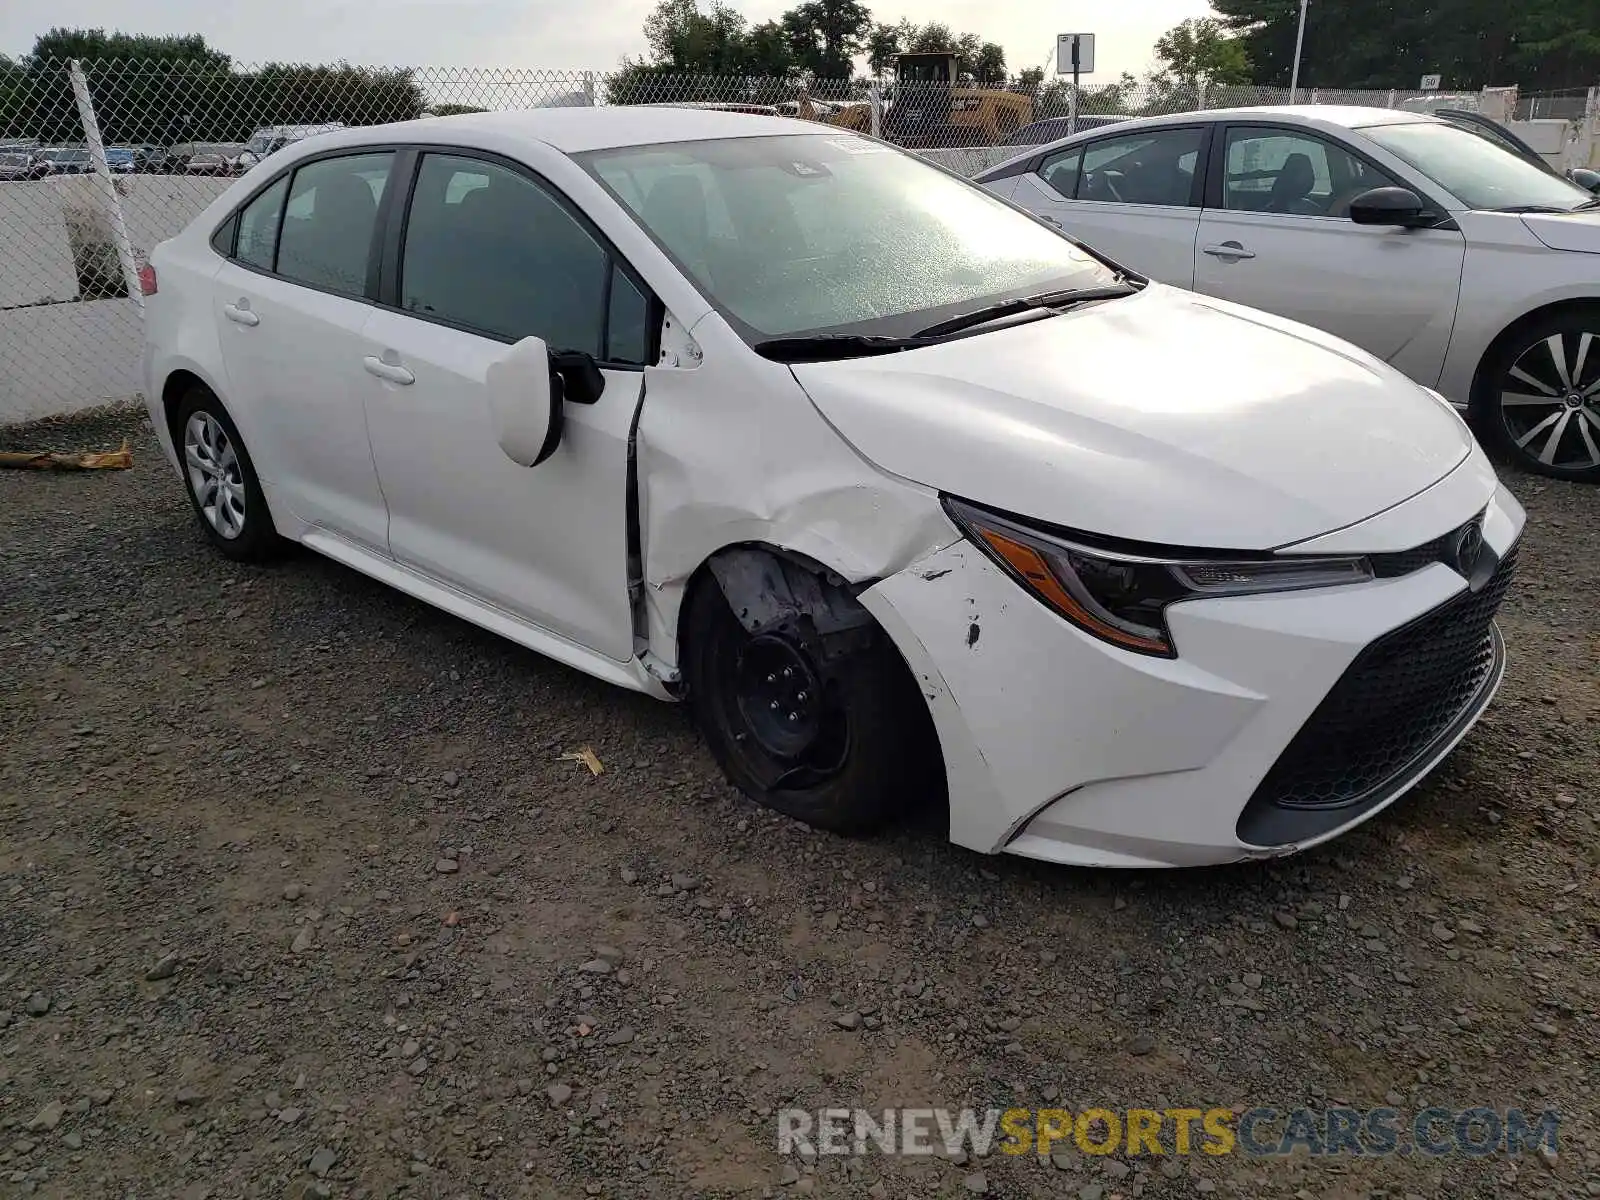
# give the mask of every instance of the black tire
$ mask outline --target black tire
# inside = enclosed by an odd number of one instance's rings
[[[172,431],[185,488],[202,530],[218,551],[237,562],[264,562],[280,553],[284,545],[274,526],[254,465],[236,426],[223,404],[208,388],[198,384],[191,387],[181,399],[173,419]],[[228,506],[236,521],[237,532],[229,533],[235,523],[208,515],[207,500],[213,500],[217,492],[198,493],[195,468],[191,467],[186,439],[192,422],[197,418],[208,419],[219,428],[232,455],[223,454],[216,459],[217,473],[227,478],[230,492],[242,499],[242,506]]]
[[[1526,324],[1507,339],[1487,363],[1472,414],[1479,434],[1488,447],[1523,469],[1546,476],[1577,482],[1600,483],[1600,305],[1567,310]],[[1559,364],[1550,343],[1559,337],[1562,357]],[[1578,352],[1586,334],[1590,337],[1580,364]],[[1508,398],[1527,398],[1508,403]]]
[[[875,626],[852,635],[861,641],[824,667],[801,640],[771,635],[754,637],[740,624],[715,579],[702,578],[687,601],[685,676],[692,713],[713,754],[731,782],[756,802],[821,829],[846,834],[871,833],[912,809],[944,805],[944,777],[936,739],[925,702],[892,642]],[[770,749],[774,737],[763,733],[749,715],[760,708],[741,681],[762,655],[797,654],[796,664],[821,679],[816,736],[801,753],[781,757]]]

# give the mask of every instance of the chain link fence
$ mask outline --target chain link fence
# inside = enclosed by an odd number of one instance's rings
[[[607,72],[219,64],[208,62],[0,62],[0,314],[0,422],[44,415],[136,395],[142,338],[136,273],[151,248],[182,229],[237,176],[288,143],[333,126],[368,125],[478,111],[578,106],[698,105],[784,115],[880,136],[970,174],[1038,142],[1064,137],[1069,128],[1138,116],[1288,101],[1286,89],[1084,86],[1053,78],[1032,89],[962,82],[953,86],[859,79],[813,81],[676,75],[637,65]],[[1302,91],[1301,101],[1405,107],[1414,93]]]

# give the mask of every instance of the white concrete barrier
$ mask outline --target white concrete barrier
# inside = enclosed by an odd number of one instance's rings
[[[139,391],[142,331],[137,303],[125,298],[104,203],[91,176],[69,176],[42,181],[0,183],[0,422],[12,422],[79,410],[134,397]],[[116,179],[115,186],[136,261],[145,262],[151,249],[186,226],[232,180],[199,176],[135,175]],[[83,283],[99,288],[84,298]]]

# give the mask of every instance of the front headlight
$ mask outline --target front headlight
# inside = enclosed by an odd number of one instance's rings
[[[1177,657],[1164,614],[1167,606],[1187,599],[1296,590],[1361,582],[1374,578],[1370,563],[1362,557],[1315,557],[1182,554],[1169,557],[1092,544],[1037,530],[957,500],[945,499],[946,510],[966,535],[1034,596],[1082,630],[1123,649],[1154,656]]]

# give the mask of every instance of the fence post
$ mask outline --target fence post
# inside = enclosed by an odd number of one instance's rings
[[[882,89],[881,84],[878,80],[874,80],[869,87],[870,121],[870,132],[873,137],[882,137]]]
[[[126,228],[122,207],[111,175],[86,78],[79,61],[74,58],[69,67],[72,86],[94,169],[111,222],[114,241],[128,296],[142,309],[143,301],[136,262]]]
[[[584,71],[583,76],[583,87],[588,107],[596,107],[596,95],[595,74],[591,71]]]
[[[1207,108],[1207,84],[1206,80],[1202,78],[1197,81],[1197,111],[1205,111]]]
[[[1388,95],[1387,108],[1392,109],[1397,108],[1397,93],[1396,89],[1390,89]]]

